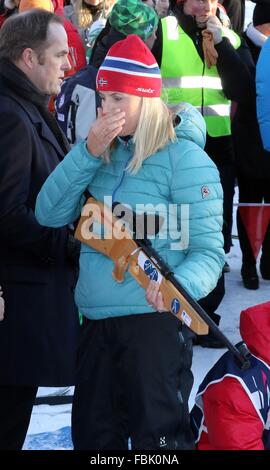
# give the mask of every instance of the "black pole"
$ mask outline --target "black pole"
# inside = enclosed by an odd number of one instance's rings
[[[120,204],[121,213],[116,217],[128,222],[133,221],[133,235],[136,242],[143,250],[146,254],[158,268],[162,275],[171,282],[209,327],[213,334],[225,344],[223,345],[234,354],[237,363],[242,369],[246,369],[250,367],[250,361],[249,359],[250,353],[245,343],[243,343],[237,347],[223,334],[215,323],[206,312],[190,295],[185,289],[176,279],[171,269],[163,260],[153,248],[151,242],[147,237],[147,214],[143,213],[144,219],[144,229],[143,238],[135,238],[137,221],[137,214],[118,202],[113,202],[113,210]],[[159,231],[160,222],[159,217],[156,215],[155,231],[156,235]]]
[[[223,342],[225,347],[233,353],[241,369],[246,369],[250,367],[250,362],[249,357],[250,353],[247,347],[244,343],[237,347],[223,334],[216,324],[201,306],[191,296],[181,284],[176,279],[170,267],[165,263],[152,246],[150,240],[146,239],[135,239],[136,243],[142,248],[145,253],[158,268],[163,276],[172,283],[205,322],[209,327],[213,334]]]

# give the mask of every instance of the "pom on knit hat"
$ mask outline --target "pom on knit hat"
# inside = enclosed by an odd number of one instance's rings
[[[153,97],[160,97],[162,84],[160,70],[152,53],[140,38],[135,35],[130,35],[125,39],[117,42],[110,48],[105,58],[98,71],[96,83],[98,91],[112,91],[125,93],[138,96]]]
[[[113,7],[109,17],[109,24],[118,31],[126,36],[130,34],[135,34],[142,38],[143,40],[149,37],[156,30],[158,23],[158,17],[154,9],[145,4],[140,0],[117,0]]]
[[[264,0],[258,0],[253,11],[253,25],[256,26],[261,25],[266,23],[270,23],[270,1]]]

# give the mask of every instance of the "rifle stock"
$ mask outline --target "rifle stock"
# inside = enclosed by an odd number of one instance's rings
[[[142,240],[134,240],[130,231],[122,220],[115,218],[110,208],[90,196],[84,206],[81,215],[75,234],[75,238],[112,259],[114,266],[112,274],[116,282],[123,282],[127,270],[145,290],[148,286],[150,280],[155,279],[159,284],[166,310],[171,313],[198,335],[204,335],[208,333],[210,327],[214,334],[222,340],[227,348],[233,352],[241,366],[245,368],[249,366],[247,357],[248,352],[243,349],[239,351],[219,329],[213,321],[202,308],[177,281],[169,268],[152,248],[148,241]],[[97,228],[99,233],[95,232]]]
[[[208,327],[204,320],[200,317],[196,311],[186,300],[173,284],[162,275],[156,263],[145,254],[144,250],[132,237],[131,233],[126,227],[123,221],[114,217],[110,209],[98,201],[91,197],[83,208],[81,217],[74,236],[83,243],[88,245],[112,259],[114,266],[112,275],[117,282],[122,282],[124,279],[124,275],[127,269],[143,289],[146,289],[151,279],[155,279],[160,285],[160,290],[163,296],[165,306],[167,311],[172,313],[180,320],[196,333],[200,335],[208,333]],[[108,229],[105,237],[101,239],[100,234],[94,233],[94,223],[96,222]]]

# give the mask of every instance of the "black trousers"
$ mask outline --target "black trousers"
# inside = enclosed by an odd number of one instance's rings
[[[25,439],[30,421],[32,410],[37,392],[38,388],[37,386],[8,386],[0,385],[0,450],[21,450]]]
[[[226,136],[214,138],[207,134],[207,138],[206,142],[205,151],[214,162],[218,169],[223,190],[223,225],[224,247],[225,253],[229,252],[232,245],[231,234],[232,229],[233,207],[233,202],[235,178],[234,155],[233,143],[231,136]]]
[[[134,315],[87,322],[83,329],[82,338],[79,354],[79,383],[75,388],[72,413],[72,435],[75,450],[121,450],[128,449],[128,438],[131,439],[132,449],[143,450],[194,449],[194,443],[189,423],[188,400],[194,379],[191,371],[192,351],[191,340],[187,341],[179,320],[169,313],[152,313],[150,314]]]
[[[270,203],[270,187],[269,180],[270,176],[264,180],[249,179],[244,175],[238,174],[237,178],[239,190],[239,202],[242,203],[263,203],[261,202]],[[237,214],[237,224],[240,247],[242,252],[243,262],[251,266],[256,264],[256,260],[253,253],[246,231],[245,227],[242,221],[240,213],[238,209]],[[262,255],[269,257],[270,261],[270,222],[269,224],[262,245]]]
[[[224,195],[223,206],[223,220],[224,218],[223,227],[224,245],[224,249],[225,253],[229,253],[230,249],[232,245],[232,240],[231,233],[232,235],[233,213],[233,204],[234,190],[235,180],[234,165],[231,163],[223,165],[218,165],[219,172]]]
[[[219,279],[215,288],[205,297],[199,300],[198,302],[201,306],[215,322],[215,313],[225,294],[225,287],[224,274],[223,272],[221,276]]]

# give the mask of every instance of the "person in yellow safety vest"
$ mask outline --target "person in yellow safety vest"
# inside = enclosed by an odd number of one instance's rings
[[[223,92],[221,80],[216,64],[209,68],[196,51],[192,40],[189,35],[185,33],[182,27],[178,25],[177,18],[173,16],[169,16],[162,20],[163,42],[163,53],[161,65],[161,69],[163,85],[163,99],[167,101],[169,105],[174,105],[182,101],[188,102],[199,108],[205,118],[208,134],[213,137],[217,137],[231,134],[230,119],[230,102]],[[227,37],[235,49],[239,47],[241,42],[239,36],[231,30],[227,28],[223,28],[213,17],[212,24],[217,30],[218,39],[222,40],[222,37]],[[185,61],[182,60],[186,54]]]
[[[254,65],[251,55],[245,43],[234,31],[223,26],[217,0],[171,0],[171,9],[172,15],[160,20],[156,34],[157,38],[151,51],[160,66],[163,83],[163,99],[170,105],[183,101],[192,103],[204,116],[207,128],[207,137],[205,150],[218,167],[224,192],[224,222],[223,229],[225,254],[229,252],[231,245],[232,213],[235,177],[230,117],[231,113],[231,101],[244,103],[249,101],[255,92]],[[214,290],[205,298],[199,301],[217,324],[220,318],[215,312],[224,295],[224,276],[222,276]],[[222,345],[209,334],[207,338],[201,337],[198,343],[207,347],[221,347]],[[207,36],[211,47],[211,64],[207,56],[204,45]]]

